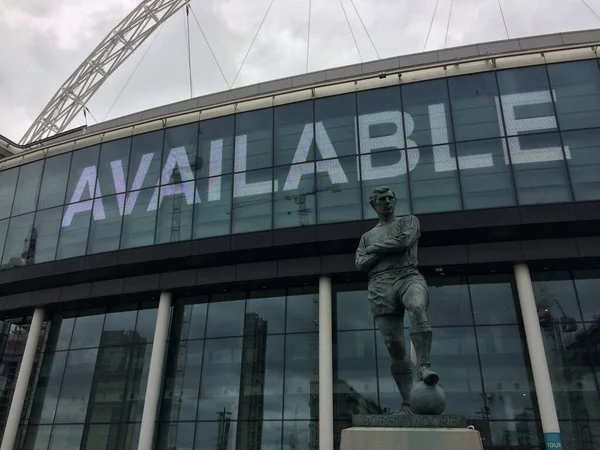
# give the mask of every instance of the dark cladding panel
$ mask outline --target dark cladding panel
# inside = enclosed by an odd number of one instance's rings
[[[10,217],[13,204],[16,186],[19,173],[19,167],[0,172],[0,219]]]
[[[278,277],[290,277],[310,275],[322,275],[321,257],[312,257],[310,258],[284,259],[278,261]]]
[[[472,264],[511,261],[517,262],[522,260],[523,258],[521,247],[518,242],[498,242],[496,243],[472,244],[467,246],[469,261]]]
[[[548,259],[565,258],[575,258],[579,256],[579,252],[576,240],[574,239],[563,239],[547,240],[526,241],[522,241],[521,244],[524,260]]]
[[[257,280],[267,280],[277,278],[277,261],[269,261],[267,262],[257,262],[246,264],[238,264],[236,267],[236,281]]]
[[[65,201],[65,197],[68,178],[69,170],[73,153],[67,153],[62,155],[50,158],[45,161],[44,170],[41,182],[40,194],[37,206],[38,209],[44,209],[62,205]]]
[[[44,165],[44,161],[38,161],[21,167],[12,210],[12,216],[20,215],[26,213],[33,212],[36,208],[39,196],[39,191]]]

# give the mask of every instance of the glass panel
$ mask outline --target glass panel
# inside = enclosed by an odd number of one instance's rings
[[[259,422],[256,421],[252,422],[238,422],[236,433],[237,436],[235,449],[262,450],[280,450],[282,443],[282,423],[279,421],[269,421]]]
[[[35,211],[38,202],[40,185],[44,166],[44,161],[37,161],[37,162],[20,167],[20,172],[12,213],[13,217],[14,216]],[[3,178],[0,174],[0,180]]]
[[[413,213],[420,213],[441,212],[459,210],[462,206],[456,161],[454,145],[445,145],[437,147],[419,147],[419,162],[410,174],[410,184],[413,209]]]
[[[70,351],[68,357],[61,389],[58,401],[54,423],[81,423],[86,416],[90,396],[98,349],[88,349],[84,350]]]
[[[360,153],[367,154],[376,149],[400,149],[404,148],[404,127],[401,109],[401,92],[398,86],[359,92],[357,93],[358,115],[358,122],[360,141]]]
[[[248,321],[248,316],[252,315],[265,322],[264,328],[268,334],[276,334],[283,333],[285,328],[285,292],[267,292],[255,291],[250,293],[250,297],[247,301],[245,315],[246,313],[246,322],[244,331],[244,335],[250,334],[254,334],[254,327],[248,327],[253,323]]]
[[[67,153],[62,155],[46,159],[41,183],[40,194],[38,202],[38,209],[44,209],[64,204],[65,200],[65,196],[69,170],[71,162],[72,153]]]
[[[235,157],[234,162],[235,172],[244,172],[273,166],[273,109],[269,108],[238,114],[236,115],[235,130],[236,141],[235,142]]]
[[[160,195],[155,243],[157,244],[173,242],[177,242],[190,239],[192,231],[192,219],[194,202],[200,203],[200,197],[195,190],[194,181],[174,185],[161,186],[160,191]]]
[[[453,141],[447,87],[445,79],[402,85],[402,93],[407,147],[423,147],[442,144]]]
[[[545,447],[542,428],[539,422],[530,421],[530,414],[524,413],[519,416],[515,422],[495,421],[488,422],[490,438],[486,446],[484,442],[484,448],[497,449],[510,449],[517,448],[520,450],[538,450]],[[561,426],[561,432],[564,427]],[[573,447],[564,447],[568,449]]]
[[[238,415],[240,392],[240,379],[242,355],[242,338],[227,338],[225,339],[214,339],[206,340],[205,344],[201,385],[201,393],[198,405],[198,415],[197,420],[213,420],[218,413],[230,414],[231,419],[235,420]]]
[[[575,285],[584,321],[589,322],[598,322],[600,318],[600,302],[598,302],[598,294],[600,291],[600,271],[596,270],[584,270],[572,272],[575,280]]]
[[[35,220],[35,227],[37,234],[35,252],[35,263],[40,263],[55,260],[63,211],[63,206],[55,208],[36,212]]]
[[[66,207],[58,242],[58,249],[56,259],[65,259],[85,255],[86,251],[92,212],[91,213],[92,200],[70,205]],[[79,212],[75,215],[68,213],[74,210]]]
[[[597,127],[600,122],[600,71],[596,60],[589,60],[557,64],[551,64],[547,66],[551,84],[555,97],[557,114],[561,130]]]
[[[299,421],[283,421],[283,443],[282,450],[309,449],[317,448],[319,440],[318,429],[318,422],[314,421]]]
[[[462,194],[465,209],[475,209],[511,206],[516,205],[516,200],[512,176],[504,151],[505,141],[494,139],[490,140],[469,142],[456,145]]]
[[[161,184],[164,185],[190,181],[195,178],[197,149],[198,143],[198,122],[166,129],[165,134],[163,157],[163,171],[161,177]]]
[[[358,220],[362,217],[361,204],[361,191],[357,171],[357,157],[352,157],[320,161],[317,162],[317,222],[321,224],[354,220]]]
[[[197,165],[197,169],[196,173],[198,178],[206,178],[213,177],[232,172],[233,168],[234,126],[234,115],[231,115],[200,122],[199,129],[199,139]]]
[[[356,290],[341,291],[336,293],[336,329],[340,331],[347,330],[374,329],[374,324],[368,300],[368,292],[364,284],[359,286],[343,286],[342,289],[354,289]]]
[[[0,252],[3,252],[6,239],[6,237],[9,225],[9,219],[4,219],[6,220],[0,220]]]
[[[352,414],[374,414],[381,413],[378,403],[377,360],[375,350],[375,333],[372,329],[368,331],[354,331],[338,332],[334,358],[334,367],[338,368],[334,379],[334,419],[352,423]]]
[[[567,163],[574,195],[576,201],[585,201],[600,200],[600,130],[587,130],[587,131],[562,133],[562,136],[565,149],[567,153]]]
[[[195,423],[177,423],[175,424],[158,424],[156,450],[173,448],[179,450],[194,450],[194,436],[196,425]]]
[[[442,277],[429,277],[427,279],[429,294],[429,307],[428,316],[430,324],[435,327],[440,326],[472,325],[473,323],[469,293],[469,289],[465,278]]]
[[[114,450],[126,448],[122,439],[119,443],[119,432],[122,427],[120,424],[98,424],[94,425],[86,424],[84,428],[83,436],[80,448],[84,450]]]
[[[159,417],[161,421],[195,420],[196,416],[200,385],[200,378],[202,371],[202,363],[204,340],[188,341],[184,344],[179,341],[174,341],[170,344],[166,366],[163,393],[163,398],[160,408]]]
[[[275,186],[282,186],[281,190],[275,191],[274,200],[275,228],[285,228],[312,225],[316,224],[315,185],[315,175],[314,177],[315,165],[314,161],[302,164],[275,168]]]
[[[70,349],[99,347],[100,343],[105,316],[104,314],[99,314],[95,311],[92,310],[88,312],[91,314],[95,312],[97,314],[79,317],[78,317],[75,322],[73,334],[70,345]]]
[[[318,295],[315,288],[299,288],[289,289],[286,304],[286,333],[310,332],[314,332],[318,331]]]
[[[130,161],[128,169],[128,175],[127,184],[128,190],[136,191],[140,189],[153,187],[158,185],[160,180],[164,131],[160,130],[149,133],[133,136],[132,141]]]
[[[48,450],[79,450],[83,432],[83,425],[66,425],[62,426],[54,426],[52,430],[52,434]]]
[[[154,335],[157,317],[158,308],[150,308],[148,309],[142,309],[138,311],[136,325],[136,330],[138,334],[140,342],[153,342]]]
[[[560,421],[559,423],[561,434],[561,439],[563,444],[563,448],[568,449],[583,449],[581,450],[595,449],[599,448],[600,444],[600,422],[596,421],[578,420],[580,421],[572,421],[568,422],[564,421]]]
[[[33,426],[29,425],[26,430],[25,439],[24,444],[22,448],[24,450],[47,450],[49,444],[52,426],[51,425],[41,426]]]
[[[492,71],[488,73],[478,74],[455,77],[449,77],[448,81],[455,137],[457,141],[482,139],[494,137],[503,136],[504,132],[498,104],[498,93],[496,77]]]
[[[193,297],[190,299],[183,298],[178,304],[174,315],[172,331],[172,340],[201,339],[205,338],[206,321],[208,302],[208,297]],[[182,329],[182,322],[186,317],[189,325],[186,330]]]
[[[94,200],[94,208],[101,208],[104,212],[104,219],[98,220],[92,218],[90,227],[89,238],[87,253],[92,254],[111,251],[118,250],[121,232],[122,216],[119,201],[120,199],[115,195],[110,197],[98,198]]]
[[[328,159],[358,154],[357,148],[356,121],[356,99],[355,94],[346,94],[326,98],[318,99],[314,101],[315,113],[315,132],[317,151],[317,159]],[[321,170],[317,164],[317,170]]]
[[[533,382],[529,366],[526,362],[526,354],[527,350],[524,336],[517,326],[476,327],[482,368],[486,401],[489,411],[489,418],[495,420],[517,420],[521,415],[530,412],[538,418],[537,410],[534,410],[533,387]]]
[[[262,169],[257,171],[238,173],[234,175],[233,216],[232,233],[244,233],[271,229],[272,225],[272,209],[273,173],[272,169]]]
[[[275,165],[289,165],[315,160],[314,147],[314,132],[313,101],[304,101],[306,102],[295,103],[277,107],[274,110],[275,132]]]
[[[123,222],[121,240],[121,249],[131,248],[152,245],[154,241],[156,222],[156,210],[148,207],[154,193],[157,189],[146,189],[146,190],[130,192],[126,201]]]
[[[66,197],[66,203],[75,203],[94,198],[95,192],[98,188],[97,181],[97,167],[99,159],[100,146],[94,146],[73,152]],[[101,196],[101,192],[97,192],[96,195]]]
[[[147,385],[152,348],[151,344],[146,345],[137,345],[127,348],[130,360],[128,371],[129,380],[126,389],[123,394],[124,399],[121,417],[121,421],[141,421]],[[130,429],[130,433],[136,431]],[[116,348],[117,352],[120,349]]]
[[[499,275],[500,276],[473,276],[469,277],[469,286],[473,308],[473,312],[476,325],[518,324],[517,316],[518,300],[517,293],[513,290],[512,277]]]
[[[549,324],[557,320],[567,331],[572,324],[581,322],[582,318],[578,303],[574,284],[568,272],[561,272],[549,271],[545,272],[532,273],[532,279],[533,289],[537,305],[538,314],[540,318],[540,325]]]
[[[285,359],[284,414],[284,420],[290,420],[307,419],[318,420],[318,355],[319,351],[318,344],[318,336],[317,333],[286,335]]]
[[[69,348],[75,321],[75,310],[63,313],[57,313],[53,315],[51,322],[45,349],[45,352],[65,350]]]
[[[194,226],[193,239],[225,235],[230,233],[231,218],[232,184],[232,175],[226,175],[226,176],[207,179],[201,179],[196,181],[196,188],[201,199],[201,203],[196,203],[194,207]]]
[[[219,421],[213,422],[201,422],[197,424],[196,431],[197,438],[194,445],[194,450],[214,450],[218,449],[229,450],[237,449],[236,444],[237,424],[232,417],[228,410],[221,410],[212,415],[211,420],[217,419]]]
[[[106,196],[125,192],[129,163],[131,143],[131,138],[127,138],[106,142],[101,145],[100,156],[98,167],[98,179],[102,195]]]
[[[572,200],[559,134],[551,133],[550,134],[522,136],[508,139],[510,155],[519,204],[537,204],[563,202]]]
[[[57,353],[49,353],[44,357],[40,372],[36,381],[35,395],[32,404],[31,410],[30,423],[37,424],[52,424],[54,417],[66,363],[68,352],[59,352]]]
[[[0,172],[0,219],[9,217],[12,209],[19,172],[19,167]]]
[[[11,218],[6,241],[2,262],[3,265],[10,263],[18,267],[32,262],[33,253],[30,249],[32,234],[32,230],[34,218],[34,213],[30,213],[25,215]]]
[[[223,301],[217,301],[218,297],[214,296],[209,304],[208,309],[207,331],[206,336],[209,338],[214,337],[241,336],[243,332],[245,308],[245,300]]]
[[[105,315],[100,346],[132,345],[133,341],[133,333],[135,330],[135,326],[137,315],[137,310],[132,309],[138,305],[134,304],[130,305],[119,306],[111,308],[113,310]],[[124,309],[119,311],[117,309]]]
[[[282,419],[283,394],[284,356],[284,336],[267,336],[264,327],[255,327],[255,334],[246,334],[243,339],[241,377],[239,381],[240,389],[240,402],[238,416],[238,420],[249,421],[259,421],[273,419]],[[246,321],[246,325],[257,323],[248,315]]]
[[[370,204],[370,197],[374,189],[382,186],[386,186],[392,189],[396,196],[396,215],[400,216],[410,214],[409,186],[406,165],[406,150],[397,150],[392,152],[377,153],[367,156],[365,155],[361,156],[362,185],[363,207],[363,218],[368,219],[373,219],[377,218],[376,213]],[[411,163],[418,161],[419,155],[418,149],[409,149],[408,151],[411,167],[415,167]],[[364,171],[368,164],[373,172],[370,176]]]

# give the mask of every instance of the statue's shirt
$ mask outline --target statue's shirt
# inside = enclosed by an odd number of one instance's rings
[[[356,254],[356,265],[358,269],[368,271],[370,277],[380,273],[407,268],[416,268],[418,264],[417,257],[418,240],[420,236],[420,225],[416,216],[410,215],[396,218],[386,223],[380,223],[362,235]],[[373,244],[377,249],[376,253],[367,254],[366,249]]]

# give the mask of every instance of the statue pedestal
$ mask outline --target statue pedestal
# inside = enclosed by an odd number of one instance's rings
[[[464,428],[397,428],[354,427],[342,430],[340,450],[447,450],[482,450],[482,442],[478,431]]]

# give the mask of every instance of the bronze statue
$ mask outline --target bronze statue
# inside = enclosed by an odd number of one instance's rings
[[[361,237],[356,253],[355,263],[358,270],[369,272],[368,298],[373,316],[379,328],[392,361],[391,372],[403,399],[403,411],[411,413],[411,392],[413,383],[411,363],[406,355],[403,328],[404,315],[407,310],[410,320],[410,337],[415,349],[418,365],[418,380],[429,386],[437,385],[440,376],[430,369],[430,354],[432,339],[432,331],[427,316],[429,301],[428,287],[426,281],[418,269],[417,253],[420,225],[418,218],[413,215],[395,217],[396,195],[389,187],[379,187],[374,190],[370,198],[370,204],[379,216],[379,223]]]

